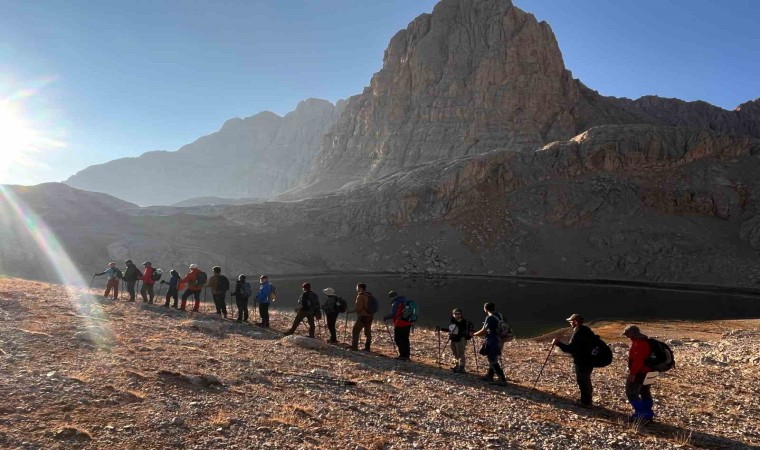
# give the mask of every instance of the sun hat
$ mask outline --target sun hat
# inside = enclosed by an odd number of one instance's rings
[[[575,313],[566,319],[566,321],[570,322],[574,320],[581,322],[584,322],[584,317],[579,314]]]
[[[330,296],[334,295],[335,292],[333,288],[329,287],[322,290],[326,295]]]

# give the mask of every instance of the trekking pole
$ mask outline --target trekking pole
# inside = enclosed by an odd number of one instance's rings
[[[157,293],[156,297],[160,297],[163,286],[163,284],[161,283],[159,283],[159,287],[158,294]]]
[[[476,368],[477,371],[479,371],[478,362],[478,354],[476,350],[475,340],[473,337],[472,341],[473,347],[473,351]]]
[[[348,312],[345,313],[344,332],[344,343],[346,343],[347,339],[347,330],[348,316]]]
[[[438,350],[437,357],[437,364],[440,366],[442,364],[441,359],[441,343],[440,330],[439,330],[436,332],[437,336]]]
[[[449,337],[442,347],[440,345],[439,348],[439,355],[438,360],[441,361],[441,365],[443,363],[442,354],[445,350],[451,338],[450,335]]]
[[[89,286],[88,290],[88,294],[89,294],[91,290],[94,283],[94,281],[96,277],[97,276],[93,275],[90,286]]]
[[[396,346],[395,341],[392,336],[390,330],[388,323],[386,322],[385,324],[386,330],[390,340],[393,347],[394,351],[396,351]]]
[[[536,379],[532,388],[532,390],[535,390],[535,388],[541,376],[544,369],[544,368],[548,362],[550,356],[553,350],[554,346],[555,345],[552,345],[547,355],[546,359],[541,368],[537,378]]]

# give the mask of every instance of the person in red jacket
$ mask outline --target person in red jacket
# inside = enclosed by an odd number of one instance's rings
[[[627,397],[634,410],[634,412],[630,419],[633,421],[650,421],[654,418],[653,407],[653,400],[649,385],[643,385],[647,374],[653,370],[646,365],[646,361],[650,356],[652,351],[646,335],[642,334],[638,326],[630,325],[625,328],[623,334],[631,340],[631,346],[629,351],[628,366],[628,374],[625,387]]]
[[[151,262],[146,261],[142,264],[145,268],[143,275],[140,279],[143,282],[141,290],[141,295],[144,302],[154,303],[154,286],[155,282],[152,278],[153,274],[155,270],[152,266]]]
[[[400,355],[395,359],[406,361],[410,360],[410,335],[412,323],[403,319],[402,315],[405,305],[406,297],[400,296],[394,291],[390,291],[389,296],[393,301],[390,314],[384,317],[385,322],[392,319],[394,327],[394,341]]]
[[[199,275],[202,272],[195,263],[189,266],[189,271],[186,275],[180,282],[180,284],[186,284],[187,288],[182,296],[181,301],[180,309],[185,311],[187,298],[191,295],[193,296],[195,300],[193,310],[194,312],[198,312],[200,303],[200,293],[202,290],[205,283],[201,282]]]

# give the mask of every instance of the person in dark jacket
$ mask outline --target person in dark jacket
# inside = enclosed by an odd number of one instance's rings
[[[221,267],[216,266],[212,268],[213,274],[208,280],[207,286],[212,289],[212,295],[215,305],[217,314],[227,318],[228,314],[226,306],[226,294],[227,290],[222,284],[222,280],[227,278],[221,274]]]
[[[407,362],[410,358],[410,336],[412,323],[404,319],[402,316],[407,298],[404,296],[400,296],[394,291],[390,291],[389,296],[392,300],[390,313],[384,317],[384,321],[392,320],[394,327],[394,341],[398,350],[399,355],[395,358]]]
[[[249,315],[248,304],[249,299],[252,293],[252,291],[250,283],[246,282],[246,276],[241,274],[236,282],[235,291],[230,295],[235,297],[238,311],[237,323],[248,322]]]
[[[271,302],[276,300],[276,297],[274,293],[274,288],[269,281],[267,275],[261,275],[259,280],[260,284],[259,291],[255,297],[255,303],[258,303],[258,307],[261,323],[257,324],[265,328],[269,328],[269,309]]]
[[[126,269],[123,275],[123,279],[126,283],[128,293],[130,298],[129,301],[134,302],[136,298],[135,286],[137,281],[142,278],[143,274],[137,266],[130,260],[125,260]]]
[[[459,308],[452,310],[452,316],[448,327],[438,327],[435,331],[448,330],[451,350],[456,364],[451,370],[457,373],[465,373],[467,341],[471,339],[474,332],[472,328],[472,323],[466,320],[463,316],[463,311]]]
[[[503,370],[500,365],[499,358],[502,352],[502,343],[499,334],[499,327],[500,317],[496,312],[494,303],[489,302],[484,305],[484,311],[487,315],[482,328],[473,334],[473,336],[480,337],[485,337],[484,342],[480,350],[480,354],[486,356],[489,363],[489,368],[487,374],[481,379],[500,386],[506,386],[506,377]],[[498,377],[498,381],[493,381],[494,374]]]
[[[572,314],[567,320],[573,329],[573,332],[568,343],[566,344],[557,339],[553,339],[552,345],[559,347],[563,352],[571,354],[573,358],[577,384],[580,390],[581,396],[579,403],[585,407],[592,407],[592,402],[593,390],[591,378],[593,367],[591,363],[591,350],[595,339],[595,335],[591,329],[584,324],[584,318],[579,314]]]
[[[338,343],[337,336],[336,323],[340,312],[338,308],[339,297],[335,295],[335,290],[329,287],[322,290],[327,297],[325,301],[321,306],[325,313],[327,326],[330,334],[330,338],[328,342],[333,343]],[[346,301],[339,298],[344,302]]]
[[[168,283],[162,279],[160,282],[162,284],[168,284],[168,290],[166,294],[164,307],[170,307],[170,300],[174,298],[173,307],[178,310],[179,285],[181,278],[179,274],[176,270],[170,270],[170,279]]]
[[[287,335],[292,335],[305,317],[307,319],[309,326],[309,337],[314,339],[315,331],[315,323],[314,321],[316,312],[320,307],[318,295],[311,291],[311,284],[307,282],[302,284],[303,292],[298,301],[299,306],[297,309],[297,314],[290,329],[283,334]]]

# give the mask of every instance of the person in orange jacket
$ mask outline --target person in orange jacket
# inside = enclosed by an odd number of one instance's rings
[[[647,374],[653,370],[646,365],[646,361],[650,356],[652,351],[646,335],[642,334],[638,326],[630,325],[625,328],[623,334],[631,340],[631,346],[629,351],[628,366],[628,374],[625,387],[627,397],[634,410],[634,414],[629,418],[633,421],[650,421],[654,418],[653,405],[653,400],[651,393],[650,386],[643,384]]]
[[[200,293],[202,290],[205,283],[205,273],[200,270],[197,264],[191,264],[189,267],[189,271],[185,277],[179,282],[187,284],[187,288],[182,295],[180,309],[182,310],[186,310],[186,301],[189,296],[192,295],[195,301],[193,311],[197,312],[199,310],[200,300]]]

